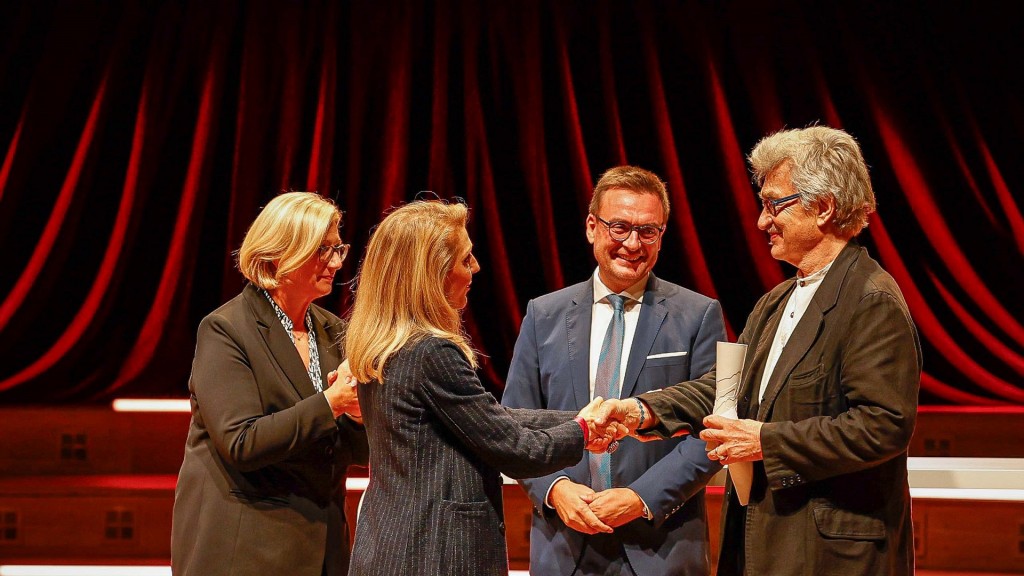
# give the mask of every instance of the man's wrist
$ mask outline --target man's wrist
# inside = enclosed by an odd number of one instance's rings
[[[549,487],[547,492],[545,496],[544,503],[548,508],[554,509],[553,502],[552,504],[551,497],[553,492],[556,484],[563,480],[567,480],[570,478],[567,476],[560,476],[553,481]]]
[[[636,430],[642,429],[646,418],[646,412],[644,404],[642,400],[638,397],[634,397],[639,413],[639,418]]]
[[[636,491],[631,488],[627,488],[635,495],[638,502],[640,506],[640,512],[639,517],[645,519],[650,520],[651,516],[650,511],[648,506],[642,497]]]

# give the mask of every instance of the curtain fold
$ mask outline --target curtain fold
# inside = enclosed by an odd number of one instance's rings
[[[342,315],[351,304],[359,260],[374,226],[386,211],[425,190],[471,207],[470,233],[481,264],[465,315],[467,331],[482,354],[481,378],[499,395],[527,300],[587,278],[596,266],[583,231],[592,187],[603,170],[627,162],[653,170],[668,183],[673,207],[656,274],[721,301],[732,338],[759,296],[795,271],[771,258],[764,235],[756,229],[759,206],[744,157],[769,132],[818,122],[843,128],[858,138],[868,161],[880,208],[861,240],[900,284],[921,335],[926,360],[921,397],[923,405],[1024,405],[1024,241],[1022,140],[1024,80],[1018,70],[1024,47],[1005,7],[955,0],[920,11],[914,3],[731,3],[593,1],[481,3],[462,0],[251,3],[231,0],[122,4],[45,0],[0,5],[0,245],[6,258],[0,276],[0,401],[11,403],[89,403],[125,396],[184,397],[198,321],[245,285],[232,256],[262,205],[283,190],[315,190],[336,200],[345,213],[342,238],[354,245],[333,292],[320,303]]]

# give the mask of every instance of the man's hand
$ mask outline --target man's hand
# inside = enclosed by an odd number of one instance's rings
[[[617,399],[611,399],[604,402],[597,410],[595,416],[595,423],[597,427],[606,426],[616,422],[622,425],[628,433],[633,434],[639,425],[640,413],[639,409],[635,400],[630,398],[621,400]]]
[[[613,421],[607,424],[596,424],[595,415],[605,401],[599,396],[594,399],[578,413],[577,417],[582,418],[588,427],[589,441],[585,449],[595,453],[612,452],[617,448],[617,441],[628,434],[628,430],[618,422]]]
[[[727,418],[715,415],[709,415],[702,421],[707,428],[700,433],[700,438],[717,447],[708,452],[709,459],[719,461],[724,464],[729,464],[738,462],[762,460],[763,456],[760,438],[760,431],[763,423],[755,420],[744,419],[740,420]]]
[[[644,505],[639,496],[631,488],[612,488],[597,493],[590,503],[590,508],[597,517],[607,525],[613,528],[621,526],[637,518],[642,517]]]
[[[552,487],[549,494],[549,501],[561,519],[569,527],[584,534],[611,533],[613,529],[598,518],[588,505],[596,494],[590,487],[576,483],[567,478],[557,481]]]

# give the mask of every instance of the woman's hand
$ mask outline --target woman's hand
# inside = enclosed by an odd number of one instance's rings
[[[361,413],[357,395],[356,380],[349,369],[347,359],[339,365],[338,369],[328,374],[328,388],[323,392],[330,403],[335,419],[346,413],[357,421],[361,421]]]
[[[618,447],[617,441],[628,434],[628,429],[616,421],[611,421],[606,424],[598,425],[595,420],[596,415],[605,401],[600,397],[596,397],[578,413],[577,418],[581,418],[587,426],[589,441],[585,449],[595,453],[614,452]]]

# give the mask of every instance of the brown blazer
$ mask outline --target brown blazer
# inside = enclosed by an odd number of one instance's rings
[[[367,463],[366,434],[344,416],[336,421],[323,394],[316,392],[299,356],[267,299],[250,284],[242,293],[206,317],[200,324],[190,383],[192,417],[175,496],[172,530],[172,572],[177,576],[281,574],[312,576],[343,576],[347,571],[349,555],[348,529],[344,513],[346,467]],[[311,309],[323,375],[339,366],[342,320],[315,305]]]
[[[907,467],[907,448],[915,425],[922,355],[917,333],[897,283],[853,240],[836,258],[778,361],[759,407],[755,401],[765,364],[786,301],[796,281],[789,279],[761,298],[749,316],[739,342],[748,344],[738,406],[739,417],[764,421],[761,438],[764,460],[754,464],[755,476],[749,506],[740,507],[727,482],[722,518],[722,541],[718,575],[909,575],[915,572]],[[715,371],[697,380],[641,396],[662,421],[657,432],[664,434],[692,426],[696,431],[713,406]]]

